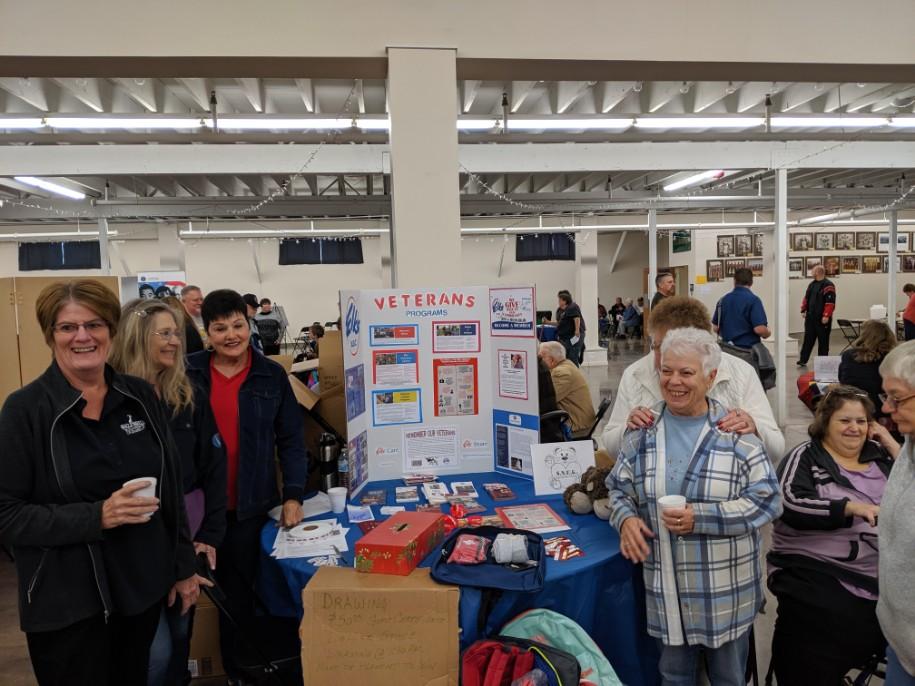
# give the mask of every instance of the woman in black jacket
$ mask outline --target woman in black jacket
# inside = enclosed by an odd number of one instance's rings
[[[884,322],[879,320],[868,320],[862,325],[859,335],[850,348],[842,353],[838,375],[839,383],[856,387],[864,391],[868,396],[876,409],[874,417],[880,424],[887,424],[886,417],[882,411],[882,402],[878,397],[882,390],[882,380],[878,370],[884,357],[897,345],[896,336]]]
[[[0,416],[0,541],[14,548],[19,584],[20,627],[26,632],[31,661],[39,684],[146,685],[149,649],[164,598],[179,595],[185,613],[196,601],[202,580],[194,573],[194,553],[187,529],[177,452],[164,410],[149,383],[114,371],[105,363],[121,313],[117,296],[97,281],[79,280],[47,286],[36,302],[37,317],[54,358],[44,375],[8,397]],[[154,482],[155,498],[135,495]]]
[[[109,363],[119,371],[143,378],[150,383],[166,406],[172,432],[179,451],[185,502],[195,553],[206,555],[210,568],[216,569],[216,548],[221,544],[225,532],[226,496],[226,465],[224,448],[205,394],[200,386],[191,384],[185,372],[184,359],[183,328],[175,311],[162,301],[137,300],[124,308]],[[181,614],[179,605],[163,606],[158,627],[150,654],[149,686],[183,685],[188,678],[191,613]]]

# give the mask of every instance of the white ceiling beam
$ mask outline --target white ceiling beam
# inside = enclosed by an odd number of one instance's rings
[[[149,177],[144,177],[144,180],[157,191],[162,195],[168,197],[174,197],[179,195],[179,189],[178,185],[173,178],[166,176],[153,176]]]
[[[648,104],[648,111],[652,113],[659,111],[679,95],[682,86],[682,82],[676,81],[658,81],[645,84],[649,91]]]
[[[159,108],[157,100],[156,89],[156,80],[151,78],[117,78],[113,80],[118,86],[125,90],[130,97],[149,112],[158,112]]]
[[[207,181],[227,195],[230,196],[242,195],[241,190],[242,183],[234,176],[217,175],[205,177]]]
[[[780,99],[780,110],[783,112],[789,112],[795,109],[825,95],[827,91],[840,85],[836,83],[796,83],[789,86],[782,91]]]
[[[785,88],[787,84],[778,82],[747,82],[738,90],[737,97],[737,112],[742,113],[746,112],[754,108],[763,106],[766,95],[775,96]]]
[[[479,80],[465,80],[461,82],[461,93],[462,113],[468,113],[470,110],[476,97],[481,81]]]
[[[262,80],[258,78],[240,78],[236,79],[241,86],[246,98],[256,113],[261,113],[264,111],[264,92]]]
[[[510,111],[514,113],[518,112],[524,102],[538,82],[536,81],[512,81],[509,87],[509,93]],[[501,113],[501,99],[499,99],[497,110]]]
[[[106,111],[102,100],[100,84],[98,79],[92,78],[58,78],[53,80],[71,94],[78,100],[96,112],[100,113]]]
[[[0,79],[0,87],[4,90],[37,109],[45,112],[49,111],[45,84],[43,79],[34,77],[30,78],[25,78],[5,77]]]
[[[700,81],[695,84],[693,88],[694,99],[693,106],[693,113],[701,113],[711,106],[727,97],[736,91],[741,86],[740,82],[736,83],[732,82],[716,82]]]
[[[252,195],[262,197],[266,195],[264,179],[260,175],[250,174],[241,174],[237,176],[238,180],[251,191]]]
[[[202,78],[181,78],[177,80],[184,85],[193,101],[203,112],[209,111],[210,107],[209,101],[210,95],[210,91],[209,80]]]
[[[601,81],[595,87],[595,100],[597,107],[601,113],[608,113],[621,103],[632,90],[636,83],[631,81],[627,82],[619,82]]]
[[[593,82],[583,81],[556,81],[549,84],[549,100],[552,113],[557,114],[561,114],[565,113],[588,91]]]
[[[304,105],[307,111],[312,113],[316,112],[316,101],[312,79],[295,79],[295,82],[298,89]]]

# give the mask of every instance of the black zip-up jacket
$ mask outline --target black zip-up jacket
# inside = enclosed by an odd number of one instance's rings
[[[26,632],[57,630],[98,614],[110,615],[112,602],[101,549],[103,534],[101,518],[103,502],[85,502],[79,496],[73,479],[61,417],[75,408],[82,395],[68,383],[55,361],[39,378],[9,396],[0,415],[0,541],[14,548],[19,586],[20,626]],[[161,448],[160,490],[160,514],[164,519],[170,539],[169,549],[149,553],[173,557],[176,580],[186,579],[195,573],[194,551],[188,532],[177,450],[169,428],[165,409],[148,383],[137,378],[119,374],[106,365],[105,373],[109,393],[120,393],[140,404]]]

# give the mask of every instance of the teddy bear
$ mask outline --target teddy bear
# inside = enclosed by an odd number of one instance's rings
[[[570,485],[564,492],[564,501],[569,509],[576,514],[586,514],[592,512],[599,518],[605,520],[609,519],[610,513],[608,491],[605,482],[611,470],[606,468],[590,467],[582,475],[580,483]]]
[[[579,481],[582,475],[581,466],[578,461],[575,447],[567,444],[563,443],[557,446],[545,461],[546,466],[550,468],[550,486],[558,490],[563,485]]]

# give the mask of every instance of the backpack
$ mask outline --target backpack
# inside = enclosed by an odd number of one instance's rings
[[[500,633],[500,638],[509,637],[524,638],[574,655],[581,668],[581,686],[621,686],[620,680],[601,650],[583,628],[568,617],[547,609],[533,609],[522,613],[506,624]]]
[[[523,676],[535,668],[546,673],[548,686],[578,686],[580,679],[580,667],[576,658],[567,652],[529,640],[502,636],[479,640],[466,649],[462,655],[461,672],[461,686],[509,686],[513,680]]]

